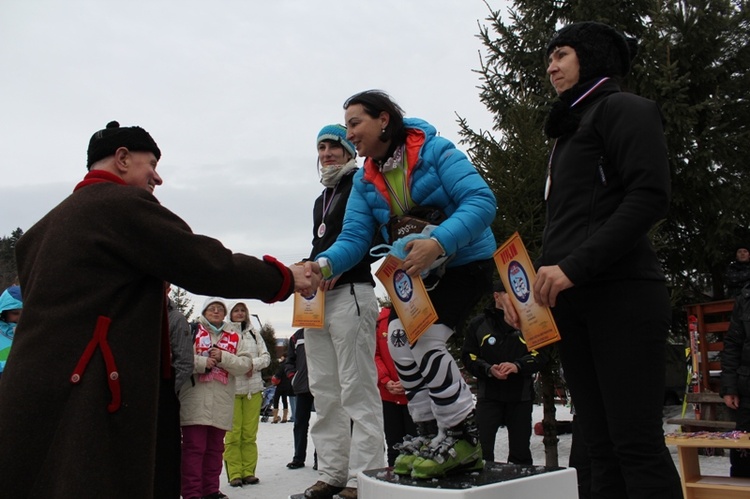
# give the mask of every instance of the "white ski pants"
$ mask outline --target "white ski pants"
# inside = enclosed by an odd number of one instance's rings
[[[377,386],[377,373],[374,361],[375,343],[375,323],[379,311],[373,287],[367,283],[342,285],[326,293],[324,329],[305,329],[306,351],[310,389],[313,396],[317,419],[310,430],[318,457],[318,469],[320,480],[335,486],[357,487],[357,473],[365,470],[384,467],[384,436],[381,399]]]

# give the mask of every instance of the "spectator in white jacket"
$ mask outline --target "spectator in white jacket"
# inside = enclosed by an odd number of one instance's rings
[[[227,497],[219,489],[225,433],[232,429],[232,425],[236,378],[247,374],[252,362],[247,342],[243,341],[238,324],[223,321],[228,309],[223,298],[207,298],[199,318],[194,340],[195,362],[192,382],[186,383],[180,391],[180,416],[183,440],[182,457],[182,495],[184,499],[219,499]]]
[[[257,484],[260,480],[255,476],[258,454],[256,441],[263,395],[263,383],[261,370],[270,364],[270,355],[260,331],[256,333],[251,326],[249,318],[249,311],[246,303],[240,301],[233,306],[228,316],[229,321],[239,325],[242,335],[243,346],[247,347],[252,362],[249,370],[243,375],[238,376],[236,380],[232,430],[226,434],[224,456],[230,486],[239,487],[246,484]]]

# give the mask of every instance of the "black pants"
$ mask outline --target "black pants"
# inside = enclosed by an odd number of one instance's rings
[[[180,416],[180,402],[174,390],[174,378],[160,380],[159,407],[157,419],[157,426],[154,492],[154,498],[179,499],[181,490],[181,439]]]
[[[293,429],[294,439],[294,454],[293,461],[298,461],[304,463],[306,459],[307,446],[308,440],[309,422],[314,402],[314,397],[309,393],[297,394],[294,418],[294,425]]]
[[[288,398],[287,393],[280,391],[278,387],[274,393],[273,402],[272,404],[274,409],[279,409],[279,400],[281,400],[284,409],[288,409]]]
[[[393,402],[383,400],[382,402],[384,421],[384,427],[387,450],[388,466],[393,466],[396,458],[400,453],[393,448],[394,445],[403,441],[404,436],[409,435],[416,436],[416,426],[411,417],[406,404],[397,404]]]
[[[730,476],[750,478],[750,450],[746,449],[730,449]],[[750,431],[750,393],[741,393],[739,397],[740,399],[740,405],[736,412],[736,430],[745,431]]]
[[[579,499],[590,499],[591,495],[590,491],[591,487],[591,463],[587,448],[583,440],[580,428],[580,424],[577,420],[577,418],[574,414],[572,424],[572,432],[571,445],[569,459],[569,466],[575,468],[578,481],[578,495]]]
[[[494,450],[497,431],[502,426],[507,426],[509,447],[507,462],[517,464],[534,464],[530,449],[530,441],[532,429],[532,401],[506,402],[483,398],[477,400],[476,411],[476,419],[484,461],[495,461]]]
[[[461,326],[481,298],[489,295],[492,291],[492,277],[495,266],[493,258],[471,262],[457,267],[448,268],[437,286],[427,293],[438,315],[437,322],[454,329]],[[391,320],[396,317],[395,308],[391,314]]]
[[[665,499],[682,498],[680,479],[664,440],[662,415],[666,365],[665,343],[671,317],[668,294],[663,281],[632,281],[610,282],[570,288],[560,294],[552,311],[561,334],[560,351],[564,374],[571,393],[577,419],[591,458],[591,497],[595,499]]]

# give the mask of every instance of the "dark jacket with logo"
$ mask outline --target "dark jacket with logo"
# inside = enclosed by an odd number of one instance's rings
[[[545,349],[528,351],[520,331],[513,328],[505,322],[502,310],[496,309],[493,303],[480,315],[471,320],[466,332],[462,356],[465,368],[477,378],[478,386],[478,398],[482,398],[507,402],[529,401],[534,399],[533,375],[548,362],[548,355]],[[504,362],[516,363],[520,372],[511,375],[505,380],[496,379],[490,372],[491,366]]]

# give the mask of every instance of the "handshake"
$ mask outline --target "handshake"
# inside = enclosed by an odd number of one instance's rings
[[[320,266],[316,261],[305,261],[290,266],[289,269],[293,275],[295,291],[300,293],[303,297],[309,297],[315,294],[323,278]]]

